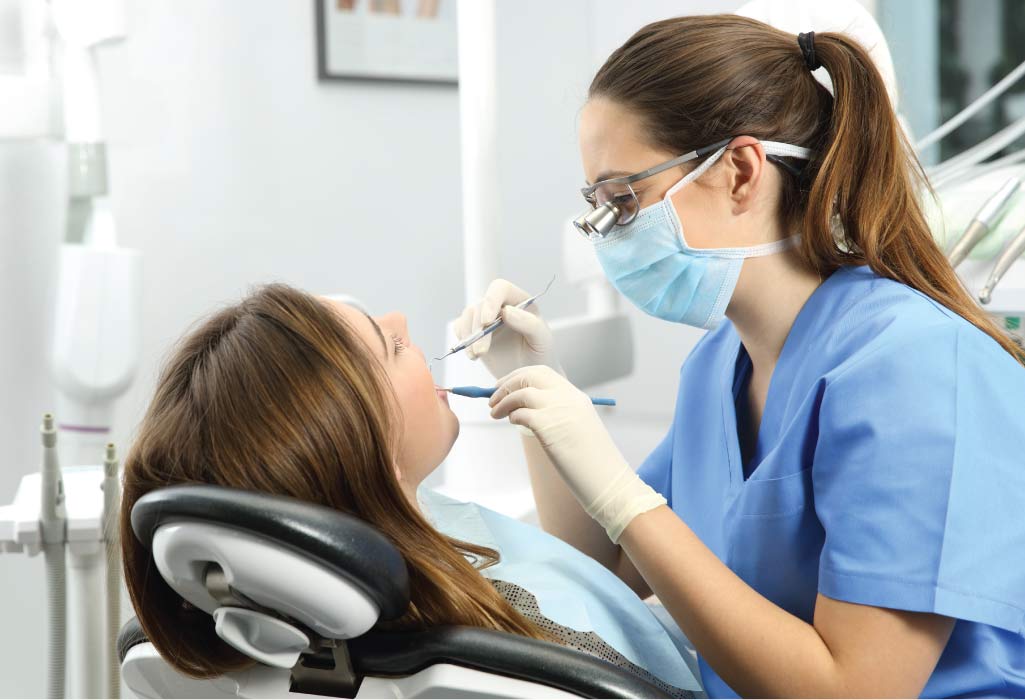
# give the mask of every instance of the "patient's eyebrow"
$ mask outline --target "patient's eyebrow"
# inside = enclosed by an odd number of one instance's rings
[[[386,359],[389,357],[388,344],[385,339],[380,327],[377,323],[369,314],[364,314],[367,318],[372,324],[380,339],[383,347],[384,353]]]

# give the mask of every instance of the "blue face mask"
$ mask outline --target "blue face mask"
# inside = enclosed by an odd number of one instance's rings
[[[766,244],[742,248],[695,249],[687,244],[671,196],[707,171],[727,150],[724,146],[672,187],[660,202],[641,209],[630,223],[616,227],[605,237],[594,241],[597,257],[606,275],[615,288],[640,309],[657,318],[707,329],[714,328],[721,322],[736,285],[745,258],[776,254],[799,243],[799,235]],[[761,142],[767,154],[808,159],[809,149],[773,142]]]

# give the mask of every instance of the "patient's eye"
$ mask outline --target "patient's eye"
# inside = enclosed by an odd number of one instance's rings
[[[394,345],[395,355],[399,354],[405,350],[407,346],[404,342],[401,337],[393,333],[391,333]]]

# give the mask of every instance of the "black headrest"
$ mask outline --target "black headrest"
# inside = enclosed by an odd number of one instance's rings
[[[396,619],[405,612],[409,604],[409,580],[405,562],[398,551],[387,538],[369,524],[333,509],[288,497],[208,485],[170,486],[151,492],[140,498],[132,509],[131,520],[136,537],[147,547],[151,547],[154,534],[161,525],[182,520],[206,522],[226,526],[260,536],[310,557],[355,585],[379,606],[382,620]]]
[[[134,646],[148,642],[148,638],[142,629],[141,624],[136,617],[131,617],[120,629],[116,645],[119,663],[123,663],[127,654],[130,650]]]

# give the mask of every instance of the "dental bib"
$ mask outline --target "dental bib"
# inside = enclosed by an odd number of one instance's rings
[[[661,201],[642,209],[630,223],[615,227],[608,236],[593,239],[597,257],[607,277],[616,289],[640,309],[657,318],[707,329],[715,328],[722,320],[737,283],[744,259],[775,254],[799,244],[799,235],[765,244],[740,248],[696,249],[687,244],[683,228],[671,199],[676,192],[705,173],[728,150],[723,146],[669,189]],[[765,141],[761,144],[767,154],[808,159],[811,153],[808,149],[787,144]]]
[[[557,624],[583,632],[593,632],[627,659],[665,682],[682,689],[700,693],[701,685],[689,669],[681,650],[653,611],[614,574],[596,561],[539,528],[507,517],[472,503],[459,502],[422,487],[417,494],[424,514],[438,530],[448,536],[492,548],[500,553],[500,563],[480,571],[485,577],[519,586],[533,595],[542,614]]]

